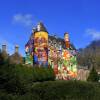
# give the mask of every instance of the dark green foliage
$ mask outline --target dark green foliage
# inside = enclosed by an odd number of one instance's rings
[[[55,78],[53,71],[53,69],[51,68],[34,68],[23,65],[21,65],[9,64],[9,61],[7,61],[3,63],[0,66],[0,89],[5,89],[3,90],[7,91],[7,93],[19,94],[23,95],[21,94],[24,94],[28,92],[30,88],[33,83],[38,81],[42,82],[43,81],[54,80]],[[2,62],[4,61],[3,59]]]
[[[4,58],[1,52],[0,53],[0,65],[4,64]]]
[[[84,82],[76,81],[48,81],[44,82],[38,82],[32,83],[34,84],[30,87],[29,91],[22,95],[18,94],[16,94],[8,93],[4,91],[0,91],[0,100],[100,100],[100,85],[95,83]]]
[[[34,68],[33,69],[33,80],[34,82],[41,81],[39,82],[45,81],[54,80],[55,78],[54,72],[52,68],[45,68],[41,67],[43,68],[36,67]]]
[[[31,93],[38,95],[38,98],[39,96],[41,100],[99,100],[100,98],[99,94],[100,92],[100,87],[96,84],[89,83],[85,82],[75,81],[57,81],[51,82],[53,81],[49,82],[51,81],[48,82],[38,83],[33,84],[31,91]]]
[[[94,69],[94,66],[91,70],[88,78],[87,81],[96,82],[98,82],[99,78],[98,72],[97,74],[95,67]]]
[[[54,80],[55,78],[53,71],[53,69],[51,68],[39,68],[35,67],[37,68],[29,67],[24,65],[18,64],[19,65],[13,64],[9,64],[9,59],[10,58],[6,59],[5,58],[2,54],[1,52],[0,54],[0,90],[4,90],[8,93],[11,94],[15,94],[13,95],[18,94],[23,95],[29,91],[31,86],[34,82],[41,81],[43,81]]]
[[[25,57],[21,58],[23,59],[23,64],[25,64]]]

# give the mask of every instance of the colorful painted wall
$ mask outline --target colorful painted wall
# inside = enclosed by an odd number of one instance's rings
[[[49,33],[45,32],[39,31],[41,32],[35,32],[34,35],[34,64],[38,64],[40,67],[41,65],[46,67],[47,65],[48,67],[48,34]]]
[[[70,43],[69,34],[67,33],[64,34],[64,39],[60,39],[55,37],[48,36],[48,33],[45,28],[43,24],[40,23],[33,32],[30,39],[29,40],[25,47],[26,55],[26,64],[37,65],[39,67],[46,67],[51,66],[54,70],[55,76],[56,74],[56,79],[61,79],[65,80],[74,79],[77,77],[77,67],[76,54],[76,50],[73,48],[72,47]]]
[[[65,36],[64,34],[65,38],[64,37],[65,42],[65,48],[62,48],[62,46],[60,43],[59,46],[54,46],[58,44],[58,43],[54,45],[54,43],[50,43],[49,46],[48,58],[48,62],[52,67],[53,68],[57,79],[62,79],[66,80],[71,79],[73,78],[74,80],[77,76],[77,66],[76,55],[76,51],[75,49],[71,49],[70,46],[71,46],[70,43],[69,37],[68,32]]]
[[[33,65],[33,48],[34,50],[33,44],[33,40],[31,38],[25,46],[25,51],[26,55],[25,62],[26,64],[30,64]]]

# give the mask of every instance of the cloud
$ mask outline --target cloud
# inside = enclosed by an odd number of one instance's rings
[[[32,15],[30,14],[17,14],[13,16],[13,23],[17,23],[27,26],[31,26],[32,24]]]
[[[86,32],[87,35],[92,37],[93,40],[96,40],[100,39],[100,31],[99,31],[92,29],[87,29]]]

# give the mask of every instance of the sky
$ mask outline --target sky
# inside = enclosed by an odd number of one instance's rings
[[[64,37],[64,33],[67,32],[69,33],[70,37],[70,41],[74,44],[77,49],[82,48],[83,48],[88,45],[91,41],[100,39],[100,0],[0,0],[0,48],[2,44],[7,44],[7,50],[11,55],[14,51],[14,48],[16,44],[19,45],[19,51],[21,55],[25,56],[25,45],[27,42],[31,34],[32,30],[32,28],[36,26],[39,21],[43,22],[48,31],[50,35],[55,35],[62,38]]]

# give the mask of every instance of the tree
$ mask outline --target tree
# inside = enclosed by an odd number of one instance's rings
[[[0,65],[2,65],[8,63],[9,57],[7,53],[8,52],[2,51],[2,53],[0,49]]]
[[[95,69],[99,71],[100,71],[100,40],[98,40],[96,41],[91,42],[88,46],[84,47],[86,48],[80,49],[78,50],[77,59],[79,65],[84,67],[85,66],[89,68],[90,70],[94,64],[95,61]]]
[[[88,77],[87,81],[94,82],[98,82],[99,78],[99,76],[95,68],[93,66]]]
[[[4,59],[1,52],[0,53],[0,64],[1,66],[4,62]]]

